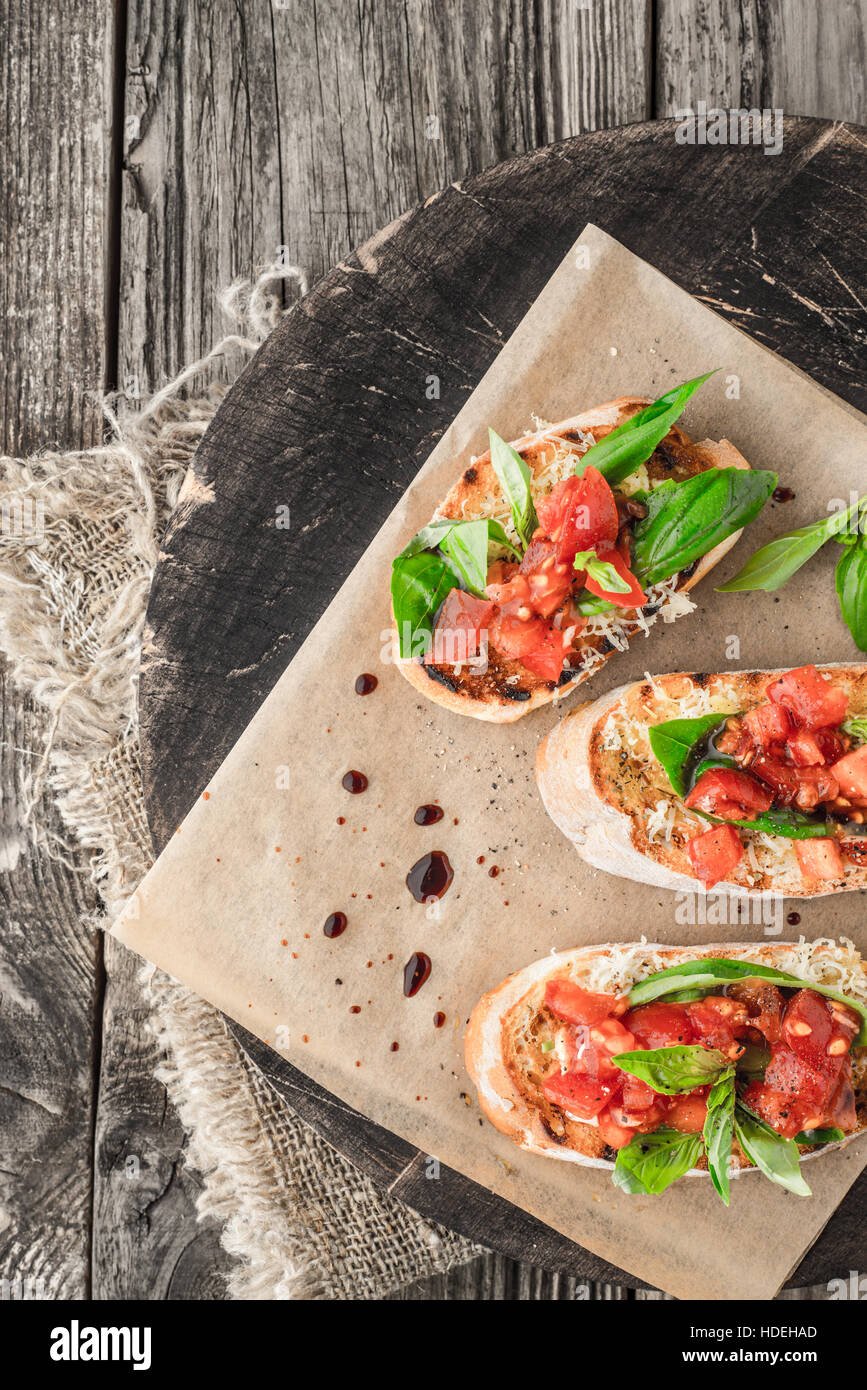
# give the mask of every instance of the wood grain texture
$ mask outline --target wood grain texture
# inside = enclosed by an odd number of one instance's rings
[[[16,454],[55,445],[77,449],[101,437],[100,410],[92,395],[105,386],[105,235],[108,195],[111,22],[104,5],[88,0],[63,7],[27,6],[0,0],[0,403],[0,450]],[[24,775],[39,759],[48,723],[43,713],[14,691],[5,673],[0,680],[0,1279],[25,1296],[84,1298],[91,1288],[92,1162],[95,1086],[101,1032],[101,947],[97,936],[82,927],[81,917],[96,910],[97,897],[88,880],[86,856],[34,848],[25,826]],[[62,829],[44,798],[35,810],[36,821],[56,837]]]
[[[867,122],[867,0],[826,0],[818,5],[799,0],[657,0],[655,116],[669,116],[703,98],[707,106],[780,108],[788,115],[803,115],[862,123]]]
[[[226,399],[196,457],[196,476],[213,487],[213,500],[169,529],[152,591],[149,618],[160,660],[143,669],[141,690],[146,792],[155,838],[163,844],[250,717],[422,461],[587,221],[594,221],[728,317],[748,316],[749,330],[857,405],[867,404],[858,368],[867,321],[867,250],[859,222],[863,179],[862,132],[808,120],[787,122],[783,151],[768,159],[760,148],[678,146],[672,120],[587,135],[509,162],[462,181],[376,236],[329,272],[269,339]],[[389,1190],[427,1215],[505,1253],[524,1255],[574,1278],[611,1279],[611,1269],[452,1172],[434,1186],[419,1179],[421,1157],[407,1159],[406,1146],[325,1095],[269,1049],[244,1035],[244,1046],[296,1109],[366,1170],[386,1170]],[[801,1282],[859,1265],[864,1253],[860,1221],[867,1179],[860,1180],[798,1273]],[[837,286],[839,318],[813,296],[819,252]],[[445,386],[439,401],[427,401],[421,388],[427,371],[438,375]],[[276,533],[275,499],[290,504],[293,527]],[[345,527],[345,478],[352,475],[353,529]],[[835,247],[830,225],[849,229]],[[352,324],[352,352],[346,352],[346,323]],[[853,294],[861,311],[847,309]]]

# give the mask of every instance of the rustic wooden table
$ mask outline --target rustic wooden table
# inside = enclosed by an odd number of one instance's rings
[[[165,381],[221,334],[216,289],[273,257],[279,248],[313,280],[376,229],[441,186],[515,154],[579,132],[672,114],[682,105],[757,106],[864,123],[867,119],[864,71],[866,0],[749,0],[409,0],[357,6],[335,0],[212,0],[208,3],[74,0],[62,7],[0,0],[5,76],[0,98],[0,243],[3,259],[0,371],[4,452],[18,455],[52,444],[73,448],[98,441],[102,424],[92,393],[118,386],[133,399]],[[72,866],[33,851],[22,827],[21,767],[40,750],[45,720],[3,683],[0,974],[0,1277],[40,1276],[48,1297],[220,1298],[226,1260],[214,1231],[195,1224],[195,1178],[182,1164],[185,1134],[152,1075],[154,1059],[143,1031],[134,959],[80,927],[80,917],[97,906],[83,854]],[[405,1297],[574,1298],[574,1280],[492,1256]],[[145,1181],[125,1182],[124,1160],[142,1156]],[[627,1295],[600,1285],[600,1298]]]

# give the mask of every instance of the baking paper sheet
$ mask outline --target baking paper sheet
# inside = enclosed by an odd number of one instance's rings
[[[570,705],[651,671],[736,669],[859,659],[835,608],[832,545],[778,595],[714,595],[711,585],[734,574],[759,542],[824,514],[832,498],[863,490],[867,435],[864,418],[718,317],[595,227],[587,226],[137,892],[114,932],[121,940],[203,995],[352,1106],[606,1258],[677,1297],[771,1298],[811,1245],[867,1159],[866,1140],[807,1165],[813,1200],[797,1199],[752,1172],[735,1181],[731,1210],[723,1209],[706,1178],[682,1182],[658,1199],[627,1197],[612,1186],[609,1173],[527,1156],[481,1119],[461,1058],[465,1023],[477,998],[511,971],[552,950],[613,940],[695,943],[845,934],[867,947],[859,893],[796,904],[801,926],[723,925],[685,924],[679,897],[587,868],[547,817],[536,790],[532,767],[538,741]],[[448,713],[420,697],[386,660],[391,559],[432,512],[472,454],[484,451],[489,423],[508,439],[522,434],[534,413],[552,422],[623,394],[654,396],[717,365],[723,369],[694,397],[680,423],[695,438],[730,438],[755,467],[775,469],[796,498],[768,508],[721,566],[693,594],[699,610],[667,627],[660,622],[562,703],[500,728]],[[417,904],[404,883],[411,865],[432,848],[446,851],[456,872],[452,887],[437,905]],[[431,956],[432,975],[414,999],[402,994],[403,966],[415,950]],[[437,800],[446,815],[429,829],[414,825],[415,808]],[[348,768],[365,772],[370,787],[355,797],[340,786]],[[338,910],[350,921],[341,938],[326,940],[322,923]],[[374,694],[357,697],[353,681],[364,670],[380,678]]]

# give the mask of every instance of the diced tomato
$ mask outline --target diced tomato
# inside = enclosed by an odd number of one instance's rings
[[[458,589],[452,589],[440,608],[433,634],[433,639],[425,657],[425,664],[440,663],[455,664],[467,661],[478,655],[483,633],[487,628],[494,611],[494,604]]]
[[[597,546],[596,551],[598,558],[605,563],[611,564],[621,578],[630,586],[628,591],[622,592],[603,588],[596,580],[586,574],[583,581],[586,588],[593,594],[621,607],[630,608],[638,608],[647,603],[647,598],[638,581],[632,573],[626,560],[620,551],[614,547]]]
[[[550,617],[561,605],[571,589],[572,573],[570,564],[559,558],[556,542],[537,534],[529,545],[521,562],[519,575],[525,578],[529,587],[529,602],[533,610],[542,617]]]
[[[567,1022],[578,1025],[591,1025],[611,1016],[618,1007],[622,1008],[622,1002],[617,996],[586,990],[571,981],[562,978],[547,981],[545,992],[545,1003],[557,1016]]]
[[[695,1039],[695,1033],[687,1015],[686,1006],[682,1004],[657,1001],[633,1009],[624,1015],[623,1024],[634,1036],[639,1046],[643,1048],[654,1048],[692,1043]]]
[[[867,798],[867,743],[846,754],[834,763],[831,770],[838,783],[840,794],[849,799],[858,799]]]
[[[562,674],[564,658],[571,644],[564,635],[565,631],[548,623],[546,632],[540,634],[537,645],[530,651],[524,654],[521,659],[523,665],[544,680],[556,683]]]
[[[691,1092],[670,1098],[665,1117],[665,1123],[673,1128],[682,1132],[693,1133],[701,1132],[707,1116],[707,1096],[709,1088],[703,1087]]]
[[[499,607],[513,613],[516,607],[523,603],[529,603],[530,589],[528,576],[519,572],[517,566],[505,567],[499,561],[488,570],[488,583],[485,590],[487,597]]]
[[[860,1022],[852,1011],[823,997],[810,989],[801,989],[788,1001],[783,1021],[783,1038],[791,1050],[811,1068],[826,1075],[836,1075],[860,1027]]]
[[[550,625],[544,619],[534,618],[522,619],[511,613],[497,612],[492,620],[489,632],[490,641],[496,650],[505,656],[521,660],[528,653],[536,649],[543,640]]]
[[[631,1142],[635,1134],[634,1128],[621,1125],[617,1123],[609,1110],[599,1112],[597,1119],[597,1123],[600,1135],[605,1143],[614,1149],[621,1149]]]
[[[795,847],[801,873],[806,877],[822,880],[833,880],[842,878],[845,872],[843,859],[837,842],[831,838],[796,839]]]
[[[784,1006],[784,998],[777,986],[758,977],[732,983],[728,988],[729,996],[743,1003],[747,1009],[749,1026],[762,1034],[768,1043],[778,1042],[782,1035],[781,1031]]]
[[[783,806],[795,804],[802,810],[812,810],[822,801],[833,800],[838,794],[838,784],[832,769],[824,767],[792,767],[760,754],[751,765],[751,771],[774,790],[774,801]]]
[[[650,1105],[643,1108],[630,1107],[626,1097],[626,1086],[619,1099],[611,1102],[606,1111],[606,1116],[615,1124],[630,1129],[634,1132],[649,1132],[659,1127],[665,1117],[667,1109],[667,1098],[650,1092],[653,1099]]]
[[[782,1136],[786,1138],[793,1138],[803,1127],[802,1118],[805,1112],[803,1104],[799,1102],[796,1090],[780,1091],[764,1082],[752,1082],[745,1088],[743,1097],[748,1107]]]
[[[845,839],[839,841],[839,848],[845,859],[859,867],[867,867],[867,836]]]
[[[751,709],[743,718],[743,727],[749,734],[755,746],[766,750],[776,743],[785,743],[792,731],[793,724],[787,711],[783,706],[769,703]]]
[[[633,1075],[626,1073],[623,1085],[621,1100],[624,1107],[630,1112],[647,1112],[656,1107],[659,1100],[659,1095],[650,1085]]]
[[[558,559],[571,569],[576,552],[580,549],[596,548],[601,542],[616,542],[619,529],[619,520],[613,492],[604,478],[594,467],[588,466],[580,478],[573,475],[557,484],[549,496],[537,498],[536,505],[541,531],[556,543]]]
[[[821,675],[814,665],[807,665],[788,672],[767,686],[768,697],[773,703],[782,705],[793,714],[799,726],[811,730],[838,726],[845,716],[848,705],[848,698],[843,690]]]
[[[610,1101],[619,1089],[619,1082],[612,1084],[603,1078],[595,1078],[587,1074],[566,1073],[550,1077],[543,1082],[542,1089],[545,1096],[549,1101],[582,1119],[593,1119]]]
[[[773,801],[772,794],[753,777],[738,769],[721,768],[709,770],[703,773],[685,800],[685,806],[728,819],[751,819],[755,813],[769,809]]]
[[[608,1018],[590,1027],[589,1040],[591,1044],[613,1056],[633,1050],[635,1046],[635,1037],[632,1031],[626,1027],[624,1023],[612,1018]]]
[[[717,996],[708,996],[701,1000],[691,1002],[686,1005],[687,1015],[700,1042],[709,1047],[717,1048],[733,1058],[742,1052],[742,1045],[736,1041],[735,1030],[745,1028],[748,1018],[748,1012],[745,1004],[736,1000]]]
[[[788,739],[787,750],[792,762],[797,766],[801,767],[824,764],[825,760],[815,734],[805,730],[799,730]]]
[[[729,824],[711,828],[688,842],[687,851],[695,876],[709,889],[731,872],[743,856],[743,847],[735,828]]]

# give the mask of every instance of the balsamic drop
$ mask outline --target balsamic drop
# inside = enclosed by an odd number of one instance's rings
[[[444,814],[443,810],[438,806],[431,804],[426,804],[418,807],[414,815],[414,824],[421,826],[428,826],[436,823],[443,818]]]
[[[336,912],[327,918],[323,928],[324,933],[327,938],[332,939],[339,937],[345,930],[347,926],[347,918],[345,914],[341,912]]]
[[[372,692],[377,687],[378,681],[377,677],[369,673],[363,673],[357,677],[355,684],[355,692],[359,695],[366,695]]]
[[[406,877],[406,884],[411,894],[417,902],[423,903],[433,898],[442,898],[454,879],[454,871],[446,854],[437,849],[424,856],[413,865]]]
[[[433,1017],[433,1023],[435,1028],[441,1028],[445,1023],[446,1017],[445,1013],[437,1011]]]
[[[342,779],[342,784],[343,788],[352,794],[359,794],[366,790],[368,783],[367,777],[363,773],[353,770],[346,773]]]
[[[403,987],[405,996],[410,999],[417,993],[429,977],[431,970],[431,960],[425,953],[419,952],[412,955],[404,968],[404,982]]]
[[[772,499],[779,503],[788,502],[795,499],[795,493],[791,488],[784,486],[779,486],[772,491]]]
[[[801,921],[801,917],[799,913],[794,910],[787,915],[787,923],[792,926],[798,925]]]

